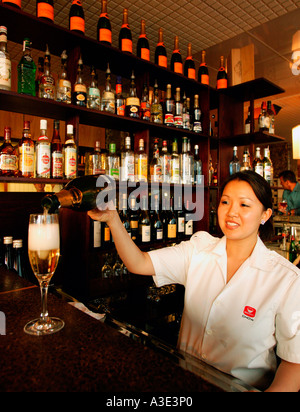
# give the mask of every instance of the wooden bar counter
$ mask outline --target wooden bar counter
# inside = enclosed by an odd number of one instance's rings
[[[0,392],[21,391],[37,392],[42,391],[77,392],[81,391],[118,392],[211,392],[225,391],[219,386],[208,382],[203,377],[189,371],[175,363],[172,358],[129,338],[110,326],[73,307],[63,300],[51,294],[48,297],[48,309],[50,315],[59,317],[65,321],[65,328],[58,333],[43,337],[36,337],[25,334],[23,328],[27,322],[39,316],[41,308],[39,288],[1,267],[0,272],[0,311],[4,313],[6,318],[6,334],[0,337]],[[237,391],[236,387],[232,386],[229,379],[228,388]]]

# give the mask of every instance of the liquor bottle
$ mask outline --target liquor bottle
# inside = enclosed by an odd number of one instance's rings
[[[21,0],[2,0],[2,3],[9,5],[13,7],[15,7],[19,9],[21,9]]]
[[[164,103],[164,124],[167,126],[174,126],[174,101],[172,97],[172,95],[171,84],[168,84],[167,87],[166,93],[166,97]]]
[[[269,133],[271,134],[275,134],[275,125],[274,127],[275,121],[275,116],[274,112],[272,108],[272,103],[273,102],[269,101],[267,103],[267,112],[269,116],[269,121],[270,125],[269,128]]]
[[[216,162],[216,165],[214,169],[214,172],[212,176],[212,186],[218,186],[219,179],[218,176],[218,165]]]
[[[44,209],[48,210],[49,213],[53,213],[59,210],[60,207],[65,208],[70,208],[77,211],[88,211],[97,207],[97,198],[100,192],[105,191],[104,199],[109,195],[110,190],[115,190],[115,183],[113,179],[104,175],[100,177],[103,183],[102,187],[97,186],[97,181],[100,176],[83,176],[70,180],[60,192],[53,194],[47,195],[42,199],[41,204]],[[104,187],[108,183],[108,188]]]
[[[36,16],[41,19],[50,22],[54,23],[54,11],[53,0],[36,0]]]
[[[251,109],[249,106],[248,111],[248,116],[245,122],[245,134],[250,134],[251,132]]]
[[[237,152],[238,150],[237,146],[234,146],[233,151],[233,157],[229,164],[229,171],[230,175],[232,175],[239,172],[241,168],[241,166],[240,162],[238,158]]]
[[[174,44],[174,48],[171,59],[170,67],[171,71],[175,72],[176,73],[183,74],[183,68],[182,57],[179,48],[179,37],[177,36],[175,36]]]
[[[18,176],[18,154],[17,150],[11,143],[11,127],[5,127],[4,132],[4,141],[0,149],[0,176]]]
[[[184,238],[185,232],[185,213],[183,209],[183,206],[182,197],[180,194],[177,198],[177,208],[176,206],[177,214],[177,236],[178,240],[182,240]]]
[[[4,26],[0,26],[0,89],[5,90],[11,90],[11,62],[10,57],[7,50],[7,28]]]
[[[193,232],[194,228],[193,221],[190,216],[191,214],[190,205],[190,201],[188,200],[186,201],[185,216],[185,236],[189,237],[193,235]]]
[[[64,148],[64,177],[67,179],[72,179],[76,178],[77,174],[77,147],[74,140],[74,128],[72,124],[68,124],[67,127],[67,134],[65,143]]]
[[[23,55],[18,65],[18,93],[28,95],[35,96],[35,84],[36,66],[31,55],[31,43],[29,39],[25,38],[23,42]]]
[[[116,153],[116,144],[114,143],[110,143],[109,146],[109,153],[107,157],[107,175],[113,178],[114,180],[119,181],[120,171],[120,159],[118,155]]]
[[[271,185],[273,184],[273,167],[272,162],[270,158],[270,152],[268,147],[264,149],[264,156],[263,161],[264,173],[264,177],[267,182]]]
[[[51,172],[52,178],[56,178],[61,179],[63,178],[63,149],[60,136],[60,124],[59,120],[54,120],[53,125],[52,151],[51,156]]]
[[[202,162],[199,156],[199,146],[197,145],[195,145],[194,150],[194,184],[201,184],[202,182]]]
[[[21,239],[16,239],[14,240],[13,241],[13,268],[16,273],[22,278],[26,278],[25,267],[25,258],[23,246],[23,240]]]
[[[224,60],[224,56],[221,56],[220,61],[220,66],[217,77],[217,89],[226,89],[228,86],[228,79],[227,74],[225,69]]]
[[[180,158],[178,152],[178,146],[177,139],[174,139],[172,146],[171,165],[171,183],[174,184],[178,184],[181,182],[180,173]]]
[[[167,142],[165,139],[163,142],[163,145],[161,159],[162,179],[163,184],[164,183],[170,183],[171,179],[171,155],[168,151]]]
[[[149,96],[148,87],[146,83],[144,83],[143,91],[140,106],[140,117],[141,119],[146,121],[150,121],[151,114],[150,111],[150,107]]]
[[[181,88],[176,88],[175,103],[175,109],[174,122],[174,126],[178,128],[183,128],[183,104],[181,100],[180,89]]]
[[[126,100],[125,112],[126,116],[133,118],[139,118],[140,104],[140,100],[137,96],[137,94],[135,82],[135,78],[134,71],[132,71],[131,80],[131,84],[130,88],[129,95]]]
[[[78,62],[77,75],[76,80],[74,85],[73,100],[73,104],[80,106],[86,107],[87,99],[87,89],[85,84],[83,80],[82,73],[83,65],[82,58],[80,57]]]
[[[168,218],[167,220],[168,224],[167,229],[167,239],[170,240],[175,240],[177,237],[177,220],[176,216],[174,212],[174,206],[173,204],[174,200],[172,197],[170,200],[170,210],[168,214]]]
[[[208,175],[209,179],[208,178],[209,182],[209,186],[212,186],[213,175],[214,173],[214,168],[213,166],[211,154],[210,153],[209,162],[209,171]]]
[[[40,79],[39,92],[39,97],[42,98],[54,100],[56,95],[55,92],[55,80],[52,74],[51,73],[51,58],[49,50],[48,45],[46,45],[46,48],[44,64],[44,72]]]
[[[36,178],[51,178],[51,144],[48,138],[47,133],[47,120],[42,119],[40,122],[40,134],[38,140],[36,144]]]
[[[72,100],[71,102],[72,88],[71,83],[68,77],[67,70],[67,59],[68,57],[65,50],[64,50],[61,55],[61,73],[58,81],[57,90],[56,100],[64,103],[71,104]]]
[[[100,15],[98,20],[97,29],[97,38],[99,42],[110,45],[112,44],[112,32],[110,20],[108,16],[107,9],[107,0],[102,0],[102,6]]]
[[[30,121],[24,121],[24,125],[22,138],[19,143],[19,163],[20,175],[23,177],[27,177],[31,178],[34,177],[34,163],[35,157],[34,143],[31,138],[30,129]]]
[[[167,53],[166,48],[163,41],[163,31],[161,27],[159,30],[159,37],[155,52],[155,64],[157,64],[159,66],[167,68]]]
[[[245,149],[243,155],[243,160],[241,166],[240,171],[252,170],[251,164],[250,162],[250,158],[249,154],[248,149]]]
[[[141,209],[139,217],[139,242],[142,244],[149,243],[151,240],[151,224],[150,217],[148,211],[148,201],[146,196],[142,196],[142,202]]]
[[[39,90],[40,80],[44,72],[44,57],[39,57],[38,60],[38,66],[36,72],[35,89],[35,94],[38,98],[39,94]]]
[[[196,80],[196,76],[195,63],[192,54],[192,44],[188,42],[188,46],[187,57],[185,61],[184,68],[184,75],[189,78],[192,79]]]
[[[182,149],[181,160],[181,179],[183,184],[192,184],[194,179],[194,166],[192,161],[192,157],[190,151],[189,149],[188,151],[188,140],[185,136],[183,139]]]
[[[3,238],[4,250],[4,263],[6,266],[8,270],[13,270],[13,237],[11,236],[6,236]]]
[[[135,180],[135,164],[134,153],[131,149],[131,138],[132,137],[128,136],[125,139],[125,149],[121,154],[121,159],[120,180],[123,181],[127,181],[134,182]]]
[[[148,159],[147,155],[144,150],[144,140],[140,138],[139,143],[139,149],[137,153],[135,155],[135,173],[136,177],[135,180],[139,182],[147,182],[148,178]]]
[[[122,94],[122,80],[121,76],[117,76],[116,83],[116,93],[115,100],[116,114],[120,116],[125,116],[125,100]]]
[[[270,126],[270,119],[269,114],[267,111],[267,103],[264,101],[261,106],[261,112],[259,116],[258,122],[259,128],[260,131],[264,131],[269,132]]]
[[[155,139],[154,141],[153,156],[150,163],[150,174],[151,182],[155,182],[158,183],[162,182],[162,169],[160,153],[158,143],[158,139]]]
[[[186,130],[191,130],[191,125],[190,106],[190,98],[187,98],[185,94],[184,93],[183,102],[183,113],[182,118],[183,116],[183,129]]]
[[[85,32],[85,20],[84,13],[81,0],[73,0],[72,3],[69,14],[69,29],[76,32],[80,34],[84,34]]]
[[[95,147],[93,152],[90,156],[89,154],[88,169],[88,174],[91,175],[98,175],[101,173],[101,169],[107,170],[106,169],[106,156],[105,154],[101,155],[101,145],[100,141],[96,141],[95,143]],[[105,156],[105,165],[104,163],[102,167],[102,157]]]
[[[123,193],[121,202],[120,206],[119,215],[120,219],[122,222],[129,236],[131,237],[130,217],[129,215],[127,194],[125,193]]]
[[[198,81],[203,84],[208,85],[209,85],[209,73],[206,62],[206,51],[203,50],[201,54],[201,63],[199,67],[198,74]]]
[[[253,162],[253,171],[254,171],[263,177],[264,177],[264,165],[261,159],[260,147],[257,147],[256,149],[256,153],[255,158]]]
[[[131,238],[134,242],[138,242],[139,232],[139,217],[138,208],[136,204],[136,200],[133,196],[130,200],[130,211],[129,215],[131,234]]]
[[[194,101],[193,120],[193,131],[196,133],[202,133],[202,124],[201,117],[202,113],[199,104],[199,95],[195,95],[194,97]]]
[[[163,240],[163,224],[160,216],[159,205],[159,199],[158,195],[154,195],[154,208],[151,220],[151,235],[152,241],[157,242],[162,242]]]
[[[158,124],[162,124],[163,122],[163,111],[162,106],[160,103],[159,96],[159,92],[158,87],[157,80],[155,80],[154,88],[154,92],[153,103],[152,101],[150,112],[151,110],[151,122]]]
[[[106,79],[105,88],[102,94],[101,105],[101,110],[106,112],[115,113],[115,95],[111,87],[111,73],[110,68],[108,63],[106,73]]]
[[[101,245],[102,249],[107,249],[110,247],[111,243],[111,232],[109,227],[105,221],[101,226]],[[102,269],[102,278],[108,278],[112,276],[112,269],[111,267],[106,260],[105,264]]]
[[[119,35],[119,49],[124,52],[131,53],[132,53],[132,36],[130,28],[128,22],[128,10],[126,7],[123,11],[123,21],[121,29]]]
[[[140,35],[138,39],[137,46],[137,57],[138,57],[147,61],[150,61],[150,51],[149,42],[146,35],[145,22],[145,21],[143,18],[141,21],[141,30]]]
[[[92,66],[91,69],[91,81],[90,85],[88,89],[87,98],[87,107],[91,109],[100,110],[100,99],[101,101],[100,95],[100,91],[98,87],[97,78],[97,77],[94,66]]]
[[[294,228],[292,227],[291,239],[289,251],[289,261],[293,263],[296,260],[297,256],[298,255],[295,241]]]

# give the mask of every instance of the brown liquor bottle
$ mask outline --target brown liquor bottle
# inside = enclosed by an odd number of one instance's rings
[[[35,155],[34,144],[33,140],[31,139],[30,128],[30,121],[24,121],[24,125],[23,134],[22,138],[19,144],[19,160],[20,176],[30,178],[34,177],[34,159]]]
[[[5,127],[4,132],[4,142],[0,149],[0,176],[18,176],[18,158],[17,149],[12,146],[11,141],[11,127]]]
[[[59,120],[54,120],[53,136],[52,141],[51,167],[52,173],[52,178],[56,178],[61,179],[63,178],[63,149],[60,136],[59,129],[60,124]]]

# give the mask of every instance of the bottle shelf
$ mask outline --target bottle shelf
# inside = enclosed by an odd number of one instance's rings
[[[49,184],[64,185],[68,183],[70,181],[67,179],[62,179],[42,178],[35,178],[17,177],[11,176],[13,177],[0,176],[0,183],[13,183],[34,184]]]
[[[248,134],[243,134],[232,136],[224,137],[219,141],[222,142],[226,142],[226,144],[234,146],[244,146],[252,144],[258,145],[259,144],[268,144],[273,143],[284,142],[285,138],[282,137],[277,135],[268,133],[268,132],[267,132],[260,131]]]

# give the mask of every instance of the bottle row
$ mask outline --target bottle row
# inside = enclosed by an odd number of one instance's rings
[[[184,65],[179,46],[179,38],[175,35],[174,48],[170,62],[170,69],[176,73],[183,74],[187,77],[196,80],[196,66],[192,54],[192,46],[190,42],[188,45],[187,56]],[[102,7],[97,26],[97,31],[96,35],[98,41],[111,46],[112,44],[112,30],[110,21],[107,11],[107,0],[102,0]],[[69,30],[85,35],[85,18],[81,0],[73,0],[69,14]],[[133,46],[132,35],[128,19],[128,8],[123,9],[123,20],[121,28],[119,32],[119,49],[123,52],[133,54]],[[141,21],[141,31],[137,42],[136,55],[140,58],[150,62],[150,48],[149,41],[146,34],[146,24],[144,18]],[[43,19],[47,21],[54,22],[54,13],[53,0],[37,0],[36,14],[38,18]],[[164,68],[168,67],[167,51],[163,39],[163,29],[159,28],[158,42],[155,51],[155,64]],[[203,84],[209,85],[209,73],[205,59],[205,51],[202,51],[202,58],[198,73],[198,81]],[[227,76],[224,64],[224,59],[222,56],[217,81],[217,88],[227,88]],[[10,4],[21,8],[21,0],[3,0],[3,3]]]
[[[276,111],[271,101],[264,101],[263,103],[262,101],[261,109],[260,113],[258,117],[258,130],[263,132],[267,132],[271,134],[275,134],[275,121]],[[248,112],[248,116],[245,122],[245,134],[250,134],[251,132],[251,110],[249,106]]]
[[[30,130],[30,121],[24,121],[23,135],[19,142],[18,146],[13,146],[11,142],[11,127],[6,127],[4,131],[4,141],[0,149],[0,176],[11,176],[31,178],[35,177],[40,178],[74,179],[77,175],[77,147],[74,141],[73,132],[73,125],[67,124],[67,134],[65,144],[62,144],[60,136],[60,121],[54,120],[53,136],[51,144],[47,135],[47,120],[40,120],[40,136],[36,142],[32,141]]]
[[[134,197],[130,197],[130,208],[128,208],[128,202],[127,195],[124,194],[119,207],[119,216],[128,234],[135,243],[141,245],[146,245],[151,243],[176,242],[182,240],[187,239],[194,234],[194,222],[191,218],[191,212],[189,209],[189,201],[186,202],[186,207],[183,205],[180,197],[176,197],[178,204],[175,209],[174,201],[175,197],[162,196],[162,207],[160,211],[160,203],[158,194],[154,194],[154,207],[149,210],[148,205],[149,198],[146,196],[142,196],[141,203],[141,207],[137,203]],[[106,223],[96,221],[92,221],[92,247],[104,249],[114,244],[109,227]]]
[[[5,266],[8,270],[16,272],[20,277],[27,278],[26,274],[25,265],[25,257],[23,247],[23,239],[15,239],[11,236],[6,236],[0,239],[0,267]]]
[[[230,175],[240,171],[252,170],[264,177],[267,182],[271,185],[273,185],[273,174],[274,176],[273,168],[273,164],[270,155],[270,151],[269,147],[264,148],[264,156],[262,156],[260,147],[256,147],[256,152],[255,157],[251,165],[251,162],[249,150],[248,148],[244,149],[243,158],[242,163],[239,159],[237,153],[238,149],[236,146],[233,149],[233,157],[229,165],[229,169]]]

